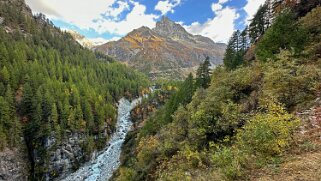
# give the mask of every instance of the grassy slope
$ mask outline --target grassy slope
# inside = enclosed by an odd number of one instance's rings
[[[264,169],[252,170],[250,174],[250,180],[258,180],[271,181],[275,180],[294,181],[298,180],[307,181],[317,181],[321,180],[321,105],[320,98],[318,98],[315,104],[312,108],[302,112],[298,113],[297,116],[301,118],[302,124],[299,130],[295,133],[294,137],[296,141],[285,155],[282,157],[283,161],[280,165],[270,165]]]
[[[319,180],[320,166],[320,105],[314,101],[318,96],[321,89],[320,80],[321,65],[320,52],[320,25],[319,17],[321,10],[320,7],[299,23],[310,32],[307,36],[311,37],[302,54],[298,55],[287,49],[274,54],[275,58],[264,61],[257,60],[230,72],[218,67],[213,74],[211,86],[206,90],[197,91],[191,103],[178,109],[173,116],[173,122],[164,126],[155,134],[138,137],[136,141],[136,155],[132,155],[130,163],[121,167],[117,180],[186,180]],[[297,120],[301,120],[301,124],[298,129],[292,130],[290,122]],[[272,109],[266,108],[271,102],[280,103],[281,106],[272,106]],[[273,37],[272,31],[265,39]]]

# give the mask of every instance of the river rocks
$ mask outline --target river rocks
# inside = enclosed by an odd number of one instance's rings
[[[24,152],[19,151],[16,148],[11,150],[7,148],[1,152],[0,153],[0,181],[2,180],[17,181],[21,181],[28,180],[28,167],[27,162],[25,157],[28,156],[23,154]]]
[[[114,171],[119,167],[120,163],[120,158],[121,148],[125,138],[125,136],[132,127],[132,123],[130,119],[130,111],[142,100],[140,99],[135,100],[131,103],[125,99],[121,99],[119,102],[117,123],[115,132],[111,138],[107,146],[103,151],[98,153],[90,162],[86,164],[75,172],[71,174],[67,177],[61,180],[66,181],[75,181],[73,180],[81,181],[85,180],[90,181],[105,181],[109,179],[112,175]]]
[[[48,160],[45,161],[45,165],[47,172],[45,175],[46,180],[52,180],[56,178],[61,178],[65,177],[71,173],[76,169],[78,169],[80,165],[87,161],[91,158],[91,160],[95,158],[97,154],[96,150],[90,155],[86,155],[86,154],[83,148],[84,142],[88,139],[86,134],[78,132],[73,132],[66,130],[64,137],[61,141],[57,140],[56,135],[58,133],[52,132],[51,136],[47,137],[44,143],[44,145],[47,151],[48,156]],[[102,138],[107,140],[109,136],[109,128],[107,124],[104,131],[103,131],[100,136],[95,136],[95,139]],[[35,160],[36,164],[42,162],[42,158],[35,152]]]

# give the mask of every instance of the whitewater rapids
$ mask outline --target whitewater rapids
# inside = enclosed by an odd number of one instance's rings
[[[114,172],[120,165],[120,157],[122,144],[124,143],[126,135],[130,130],[132,123],[130,119],[130,111],[141,102],[141,98],[136,99],[131,102],[124,98],[119,100],[117,123],[116,126],[116,131],[112,136],[105,149],[99,153],[97,157],[93,160],[81,167],[75,172],[69,175],[61,181],[106,181],[110,179]]]

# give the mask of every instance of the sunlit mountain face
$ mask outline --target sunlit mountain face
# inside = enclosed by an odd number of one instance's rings
[[[195,36],[187,32],[181,25],[174,22],[164,16],[160,21],[156,23],[156,27],[152,29],[144,26],[134,30],[124,37],[117,41],[112,42],[93,48],[97,51],[113,57],[117,60],[124,62],[130,66],[135,68],[147,74],[152,78],[161,78],[184,79],[189,73],[193,73],[198,68],[199,64],[203,62],[208,58],[212,65],[215,66],[222,64],[226,45],[221,43],[214,43],[214,41],[209,38],[204,37],[200,35]]]

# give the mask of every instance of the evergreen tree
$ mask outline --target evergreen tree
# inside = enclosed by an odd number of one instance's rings
[[[239,40],[241,44],[241,50],[240,50],[244,55],[249,47],[250,42],[249,42],[248,27],[247,27],[241,32],[240,36],[240,40]]]
[[[0,79],[3,83],[8,84],[10,79],[10,75],[8,70],[6,66],[4,66],[0,72]]]
[[[0,151],[1,151],[5,148],[7,147],[7,141],[6,134],[2,125],[0,123],[0,139],[1,137],[0,142]]]
[[[194,75],[190,74],[189,75],[185,80],[182,86],[178,92],[177,94],[178,96],[179,104],[186,105],[190,102],[193,96],[195,90],[194,85],[194,81],[193,76]],[[206,83],[205,80],[203,85],[207,84]]]
[[[86,100],[83,104],[83,109],[84,119],[86,122],[87,132],[88,130],[91,134],[92,132],[93,131],[95,126],[94,124],[94,120],[91,107],[90,103],[87,101]]]
[[[230,39],[227,45],[227,46],[224,57],[223,61],[226,68],[229,69],[233,69],[235,67],[234,64],[234,59],[236,55],[235,49],[234,48],[234,44],[232,40],[233,39]]]
[[[257,41],[259,37],[261,37],[265,32],[267,28],[267,22],[269,22],[266,17],[268,15],[266,15],[268,11],[268,6],[267,4],[263,4],[265,5],[260,6],[257,12],[251,22],[249,27],[251,42],[253,43]]]
[[[42,174],[48,168],[46,160],[46,141],[48,136],[54,132],[57,139],[57,145],[62,141],[62,137],[68,129],[77,132],[88,131],[88,137],[95,137],[98,131],[102,130],[104,123],[107,118],[113,119],[117,116],[115,110],[115,102],[125,95],[137,96],[144,87],[148,87],[148,80],[145,76],[118,63],[106,56],[81,47],[68,33],[63,32],[55,27],[42,15],[35,17],[31,16],[23,10],[23,4],[19,1],[13,1],[9,3],[0,3],[0,15],[5,19],[4,26],[0,26],[0,144],[0,148],[19,146],[20,135],[23,135],[32,162],[31,167],[32,172],[37,173],[38,178],[31,176],[30,180],[43,180]],[[16,31],[7,34],[5,29],[6,25]],[[110,127],[114,126],[115,121],[110,121]],[[101,143],[106,144],[106,136]],[[33,154],[37,152],[37,160]],[[102,105],[107,105],[108,109]],[[96,146],[93,140],[94,147]]]
[[[6,47],[4,43],[2,43],[4,42],[0,43],[0,67],[2,67],[6,65],[9,60],[9,54]]]
[[[83,115],[83,114],[80,103],[78,103],[76,107],[75,120],[76,118],[76,129],[83,129],[82,124],[84,120]]]
[[[247,36],[245,31],[242,32],[242,33],[238,30],[234,32],[228,43],[227,47],[223,61],[225,66],[228,70],[232,70],[243,64],[243,57],[248,47],[246,37]]]
[[[35,110],[34,103],[35,102],[34,97],[33,91],[29,83],[27,83],[24,85],[23,94],[21,107],[22,115],[28,116],[26,117],[31,118],[32,115],[34,110]]]
[[[16,111],[15,102],[12,91],[10,85],[8,85],[7,88],[5,95],[5,99],[8,105],[9,110],[9,114],[10,120],[8,123],[7,127],[9,131],[9,137],[8,135],[9,143],[10,147],[14,147],[19,141],[20,135],[21,129],[20,131],[20,126],[18,120],[16,116]]]
[[[10,107],[8,103],[5,99],[6,98],[4,98],[0,96],[0,126],[3,128],[8,128],[7,130],[2,130],[6,132],[4,133],[8,133],[8,129],[12,126],[12,121],[10,115]],[[4,140],[2,144],[5,145],[8,143],[8,140]]]
[[[208,88],[211,80],[210,69],[211,64],[209,60],[209,57],[206,57],[205,61],[201,64],[200,65],[197,71],[196,76],[196,83],[195,81],[196,88],[202,87],[204,88]]]
[[[58,120],[58,116],[57,107],[55,103],[53,103],[51,109],[51,114],[49,120],[51,121],[52,127],[54,130],[57,130],[58,124],[59,126]]]
[[[285,11],[277,17],[273,25],[266,33],[262,38],[262,40],[258,43],[256,51],[257,55],[260,60],[265,61],[270,58],[275,58],[274,55],[280,52],[280,49],[284,49],[291,50],[295,54],[299,54],[302,50],[308,40],[308,37],[305,29],[299,26],[295,21],[295,14],[290,11]]]
[[[210,70],[211,64],[209,60],[209,57],[207,57],[203,65],[203,70],[204,76],[203,74],[204,79],[204,83],[202,87],[206,89],[207,88],[210,86],[211,78],[211,72]]]

